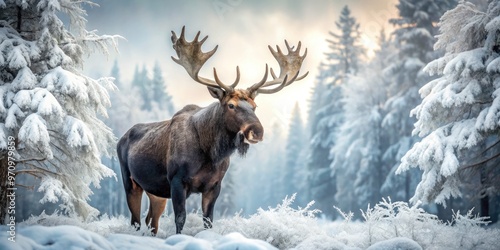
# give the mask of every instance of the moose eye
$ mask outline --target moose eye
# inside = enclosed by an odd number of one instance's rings
[[[235,108],[234,104],[228,104],[228,108],[230,109],[234,109]]]

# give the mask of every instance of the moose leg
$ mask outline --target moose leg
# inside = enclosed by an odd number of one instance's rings
[[[153,228],[153,234],[156,235],[158,231],[159,225],[159,219],[164,210],[166,205],[167,199],[155,196],[155,195],[146,192],[149,198],[150,204],[149,210],[146,219],[146,224],[152,228]]]
[[[172,179],[171,184],[171,193],[174,213],[175,217],[176,231],[177,234],[180,234],[182,230],[185,223],[186,217],[186,210],[185,206],[186,196],[186,190],[183,184],[181,177],[177,176]]]
[[[212,228],[213,216],[214,209],[215,203],[219,195],[221,187],[219,183],[212,189],[202,194],[202,201],[203,219],[205,229]]]
[[[130,184],[131,184],[129,188],[126,187],[126,194],[127,202],[129,209],[131,213],[131,225],[132,225],[136,226],[138,230],[139,229],[141,224],[140,220],[141,202],[143,191],[142,187],[140,187],[131,177],[130,180]]]

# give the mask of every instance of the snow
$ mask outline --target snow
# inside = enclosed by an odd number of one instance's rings
[[[76,97],[77,100],[86,103],[89,101],[89,91],[86,83],[84,78],[64,69],[59,66],[49,71],[42,79],[40,83],[42,86],[46,87],[47,90],[51,91],[55,88],[62,93],[72,97]]]
[[[287,249],[347,249],[376,249],[381,250],[412,249],[497,249],[497,240],[500,236],[500,228],[486,227],[486,219],[475,216],[472,210],[465,214],[456,213],[452,221],[445,223],[438,220],[436,216],[427,213],[417,205],[411,206],[404,202],[393,202],[389,199],[384,200],[372,208],[368,207],[363,213],[364,221],[352,221],[353,213],[339,211],[345,219],[344,221],[328,221],[314,216],[319,212],[309,206],[305,208],[291,208],[293,199],[289,198],[275,208],[261,209],[257,214],[244,218],[238,215],[215,219],[212,229],[204,230],[201,214],[197,213],[188,214],[183,234],[175,235],[174,217],[171,213],[161,216],[160,226],[157,237],[152,237],[150,232],[145,226],[138,230],[129,225],[129,219],[123,216],[113,217],[102,215],[99,219],[83,221],[79,218],[65,216],[56,213],[49,215],[42,213],[16,225],[16,235],[15,242],[7,240],[10,236],[8,226],[0,226],[0,249],[24,250],[39,249],[187,249],[193,250],[202,249],[246,250]]]
[[[23,67],[25,68],[21,68],[12,83],[13,90],[30,89],[31,89],[36,85],[37,81],[36,77],[33,73],[28,67]]]
[[[412,240],[407,238],[402,237],[398,237],[398,238],[391,239],[384,241],[378,242],[366,249],[369,250],[422,250],[422,248],[419,244]]]
[[[48,202],[52,202],[54,203],[58,201],[60,196],[63,200],[65,200],[66,201],[70,199],[68,193],[64,191],[62,182],[56,179],[52,178],[47,178],[41,181],[39,189],[37,190],[40,192],[44,192],[44,196],[43,197],[40,201],[42,203]]]
[[[456,72],[461,72],[467,69],[471,71],[477,71],[484,68],[484,58],[487,54],[484,48],[478,48],[473,50],[460,53],[445,66],[443,72],[444,75],[453,74]],[[462,73],[462,77],[468,77],[471,75]]]
[[[18,105],[14,104],[9,108],[5,122],[5,124],[7,128],[12,128],[17,127],[18,124],[17,121],[19,118],[24,117],[24,115]]]
[[[114,249],[112,244],[103,237],[95,233],[84,230],[74,226],[60,226],[54,227],[32,226],[33,227],[20,228],[16,235],[17,241],[16,239],[17,244],[13,244],[7,240],[0,243],[0,248],[5,249],[54,249]]]
[[[207,250],[213,249],[222,250],[230,250],[234,249],[245,250],[271,250],[276,248],[263,240],[249,239],[236,232],[227,234],[223,236],[219,234],[208,231],[203,231],[194,236],[182,235],[174,235],[167,238],[166,240],[149,236],[139,236],[124,234],[112,234],[107,237],[104,237],[94,232],[88,231],[76,226],[64,225],[52,227],[37,226],[22,227],[16,232],[16,243],[6,240],[0,242],[0,249],[22,250],[39,249],[94,249],[111,250],[118,249],[122,250],[135,249],[152,250],[163,249],[167,250],[172,249]]]
[[[500,73],[500,58],[497,58],[493,60],[488,64],[486,71],[487,70],[488,73],[492,73],[492,74],[496,73]]]
[[[23,123],[19,131],[18,137],[21,142],[25,144],[35,148],[39,146],[42,148],[44,153],[49,159],[52,158],[52,152],[49,145],[50,139],[45,120],[39,115],[35,113],[28,115]]]
[[[51,93],[45,89],[37,89],[34,91],[33,98],[31,103],[31,107],[33,110],[37,110],[37,113],[44,116],[49,116],[60,117],[63,113],[63,109],[52,93]]]
[[[91,130],[82,121],[70,116],[67,116],[64,123],[63,134],[67,137],[66,142],[72,147],[76,147],[95,146],[94,142],[92,141],[93,135]]]
[[[0,123],[0,150],[6,150],[8,146],[7,141],[7,137],[4,131],[6,130],[6,129],[3,123]]]
[[[28,58],[24,52],[25,50],[22,49],[21,46],[15,46],[7,59],[8,63],[9,62],[8,66],[9,68],[14,70],[23,68],[29,65],[26,59],[28,59]]]
[[[21,109],[25,109],[29,107],[31,103],[31,91],[29,90],[19,90],[15,95],[13,100]]]

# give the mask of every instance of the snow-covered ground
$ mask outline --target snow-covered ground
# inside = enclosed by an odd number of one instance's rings
[[[500,228],[486,227],[483,219],[475,217],[470,213],[464,215],[456,214],[453,222],[444,223],[436,219],[434,215],[428,214],[416,206],[410,207],[405,203],[384,201],[363,212],[364,222],[352,222],[350,213],[343,213],[344,221],[331,222],[316,218],[319,212],[309,206],[305,208],[292,208],[292,199],[286,199],[283,203],[275,208],[260,211],[249,217],[236,216],[216,219],[213,229],[204,230],[200,213],[189,213],[182,235],[175,235],[175,228],[172,215],[166,215],[161,218],[160,230],[157,237],[152,237],[145,226],[138,231],[129,225],[129,219],[123,216],[110,218],[104,215],[95,220],[84,222],[78,219],[56,214],[50,215],[44,214],[30,218],[16,226],[15,242],[9,241],[9,229],[5,226],[0,228],[0,249],[195,249],[316,249],[440,249],[499,249]]]

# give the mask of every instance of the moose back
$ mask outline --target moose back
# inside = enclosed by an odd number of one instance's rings
[[[235,89],[241,76],[237,66],[237,75],[234,83],[227,85],[220,81],[214,67],[214,80],[198,76],[201,67],[217,51],[217,46],[209,52],[202,52],[201,47],[207,37],[199,41],[199,31],[192,42],[187,42],[185,38],[185,28],[183,27],[179,38],[172,30],[173,47],[178,57],[172,59],[183,67],[194,81],[207,86],[209,94],[219,101],[203,108],[193,105],[188,105],[176,113],[171,120],[135,125],[125,133],[118,143],[117,149],[128,206],[131,213],[131,224],[140,227],[141,223],[140,215],[142,195],[145,191],[151,203],[144,223],[152,228],[154,234],[158,233],[159,219],[165,208],[167,199],[171,197],[175,218],[176,232],[181,234],[186,218],[185,200],[192,193],[201,193],[204,226],[208,228],[212,226],[214,206],[221,189],[221,183],[229,165],[231,155],[236,151],[241,155],[245,154],[249,146],[263,140],[264,130],[255,112],[256,106],[254,99],[259,94],[271,94],[279,91],[293,82],[303,79],[307,73],[299,77],[299,70],[307,52],[300,56],[300,42],[295,50],[285,41],[288,52],[285,56],[278,46],[276,51],[269,46],[270,51],[280,65],[280,73],[277,77],[271,68],[272,79],[268,80],[268,67],[266,63],[264,78],[247,89]]]

